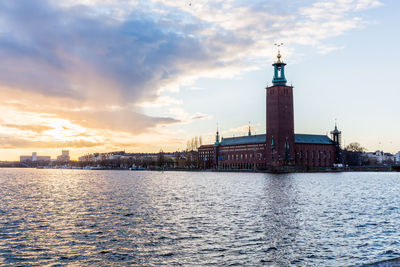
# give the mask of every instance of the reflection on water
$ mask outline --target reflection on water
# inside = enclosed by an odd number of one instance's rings
[[[394,173],[291,174],[280,175],[241,173],[147,172],[14,169],[0,169],[0,265],[34,265],[55,264],[90,265],[208,265],[308,265],[341,266],[366,263],[400,256],[400,215],[399,204],[400,174]]]

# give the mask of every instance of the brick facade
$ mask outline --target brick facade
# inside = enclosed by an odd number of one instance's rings
[[[334,165],[335,159],[335,155],[336,149],[335,145],[309,144],[295,144],[295,166],[314,167],[330,167]]]
[[[267,152],[266,156],[270,166],[274,166],[293,165],[295,145],[294,144],[294,122],[293,99],[293,87],[278,85],[278,86],[267,87],[266,98],[266,109],[267,141],[266,139]]]

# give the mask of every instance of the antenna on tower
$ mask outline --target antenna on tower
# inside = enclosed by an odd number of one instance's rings
[[[280,48],[280,47],[284,45],[284,43],[275,43],[274,45],[278,48],[278,52]]]

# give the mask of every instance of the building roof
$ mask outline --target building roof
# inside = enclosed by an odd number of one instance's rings
[[[215,146],[211,144],[207,144],[209,145],[202,145],[198,148],[212,148]]]
[[[303,134],[295,134],[295,143],[314,144],[334,144],[334,143],[328,136],[324,135]]]
[[[266,136],[264,133],[263,135],[259,135],[243,136],[238,137],[226,138],[222,139],[220,143],[221,146],[240,145],[253,144],[261,143],[265,143],[266,141]]]
[[[221,146],[244,145],[262,143],[266,143],[266,134],[261,134],[263,135],[241,136],[239,137],[225,138],[220,142],[220,146]],[[295,143],[304,144],[334,144],[334,143],[328,136],[324,135],[302,134],[295,134]]]

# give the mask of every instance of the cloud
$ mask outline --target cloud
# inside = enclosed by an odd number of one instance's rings
[[[19,129],[17,130],[29,131],[37,133],[41,133],[48,130],[52,129],[54,128],[44,125],[28,125],[10,124],[4,124],[3,126],[5,127]]]
[[[83,127],[81,131],[86,129],[118,131],[127,132],[133,135],[137,135],[154,129],[157,125],[161,124],[165,125],[179,123],[179,119],[168,117],[150,116],[140,113],[130,106],[126,107],[122,106],[103,106],[99,107],[89,106],[83,106],[79,108],[61,99],[52,99],[52,102],[46,103],[45,98],[28,95],[31,99],[30,101],[20,101],[17,103],[9,103],[5,105],[0,105],[0,110],[3,110],[3,116],[7,116],[4,120],[8,123],[2,126],[13,126],[13,128],[21,130],[28,130],[27,126],[23,125],[17,126],[11,122],[10,117],[14,117],[21,121],[33,121],[37,124],[41,124],[45,123],[48,127],[53,127],[54,121],[58,119],[70,122],[77,126]],[[69,128],[67,124],[60,128],[65,130],[64,133],[68,133]],[[33,129],[34,125],[32,125],[31,130]]]
[[[137,105],[137,106],[147,108],[163,107],[167,106],[176,105],[182,105],[183,103],[183,101],[169,96],[161,96],[151,101],[142,102],[138,104]]]
[[[158,126],[189,122],[198,119],[209,118],[209,115],[197,113],[190,114],[182,108],[182,100],[164,94],[178,92],[181,85],[190,86],[199,77],[232,77],[244,71],[258,67],[261,61],[276,54],[272,45],[277,40],[285,42],[288,56],[297,44],[316,46],[322,54],[343,47],[325,45],[325,40],[361,26],[367,23],[357,15],[364,10],[380,6],[382,2],[375,0],[306,1],[301,6],[298,1],[282,0],[226,1],[193,1],[191,7],[180,1],[168,0],[131,1],[69,0],[62,1],[50,0],[27,1],[21,0],[0,0],[0,103],[32,115],[21,116],[37,118],[38,126],[26,125],[24,121],[8,122],[8,126],[20,130],[41,133],[46,131],[42,122],[45,114],[50,117],[69,121],[87,129],[129,132],[133,136],[154,131]],[[143,112],[143,108],[167,107],[165,114],[160,116],[152,116]],[[16,138],[10,145],[27,142]]]
[[[198,112],[190,119],[193,120],[202,120],[211,118],[211,115]]]
[[[356,4],[356,10],[361,10],[373,8],[378,7],[383,5],[383,3],[377,0],[358,0]]]
[[[340,50],[344,49],[346,47],[342,46],[334,46],[324,45],[320,45],[316,48],[318,49],[318,53],[323,54],[327,54],[333,51]]]
[[[57,116],[64,118],[84,127],[94,129],[108,129],[114,131],[123,131],[132,133],[136,135],[144,132],[155,125],[160,124],[170,124],[179,122],[179,120],[167,117],[163,118],[161,117],[152,117],[141,114],[131,110],[121,109],[122,110],[84,111],[68,111],[58,112]]]
[[[62,118],[77,121],[86,127],[105,128],[130,131],[134,134],[139,134],[159,124],[166,124],[178,122],[173,118],[153,117],[141,114],[140,110],[132,110],[132,106],[149,105],[171,105],[176,100],[158,95],[162,87],[167,87],[186,74],[191,75],[201,69],[221,68],[225,63],[215,59],[222,48],[224,36],[214,38],[216,42],[195,36],[200,27],[192,23],[184,23],[180,25],[181,20],[179,16],[159,18],[149,16],[149,10],[132,10],[122,21],[84,5],[66,7],[62,7],[50,1],[25,2],[20,0],[0,2],[0,9],[0,81],[1,85],[15,91],[22,91],[18,98],[23,98],[30,94],[43,95],[47,99],[29,106],[33,113],[43,109],[42,103],[53,101],[59,105],[53,105],[45,111]],[[112,106],[121,106],[123,112],[103,109],[105,105]],[[81,109],[83,105],[90,111],[72,112]]]
[[[193,8],[176,1],[155,1],[151,4],[121,1],[85,1],[78,5],[76,1],[70,1],[68,6],[61,6],[58,1],[37,1],[7,0],[0,3],[0,80],[3,86],[31,91],[49,96],[65,97],[84,102],[89,102],[93,105],[139,103],[158,99],[160,88],[176,83],[185,76],[198,75],[210,75],[214,72],[244,67],[246,61],[251,57],[270,56],[271,52],[259,48],[266,46],[270,49],[274,41],[279,38],[284,38],[290,43],[310,43],[339,34],[355,27],[360,23],[350,12],[378,6],[381,2],[373,0],[315,2],[310,6],[298,7],[288,4],[290,10],[300,10],[299,16],[294,14],[265,1],[238,2],[232,1],[220,2],[206,1],[193,3]]]
[[[38,141],[28,140],[21,138],[10,136],[0,136],[0,148],[3,149],[29,148],[86,148],[90,147],[103,146],[103,143],[87,141],[78,139],[79,140],[67,141]]]

